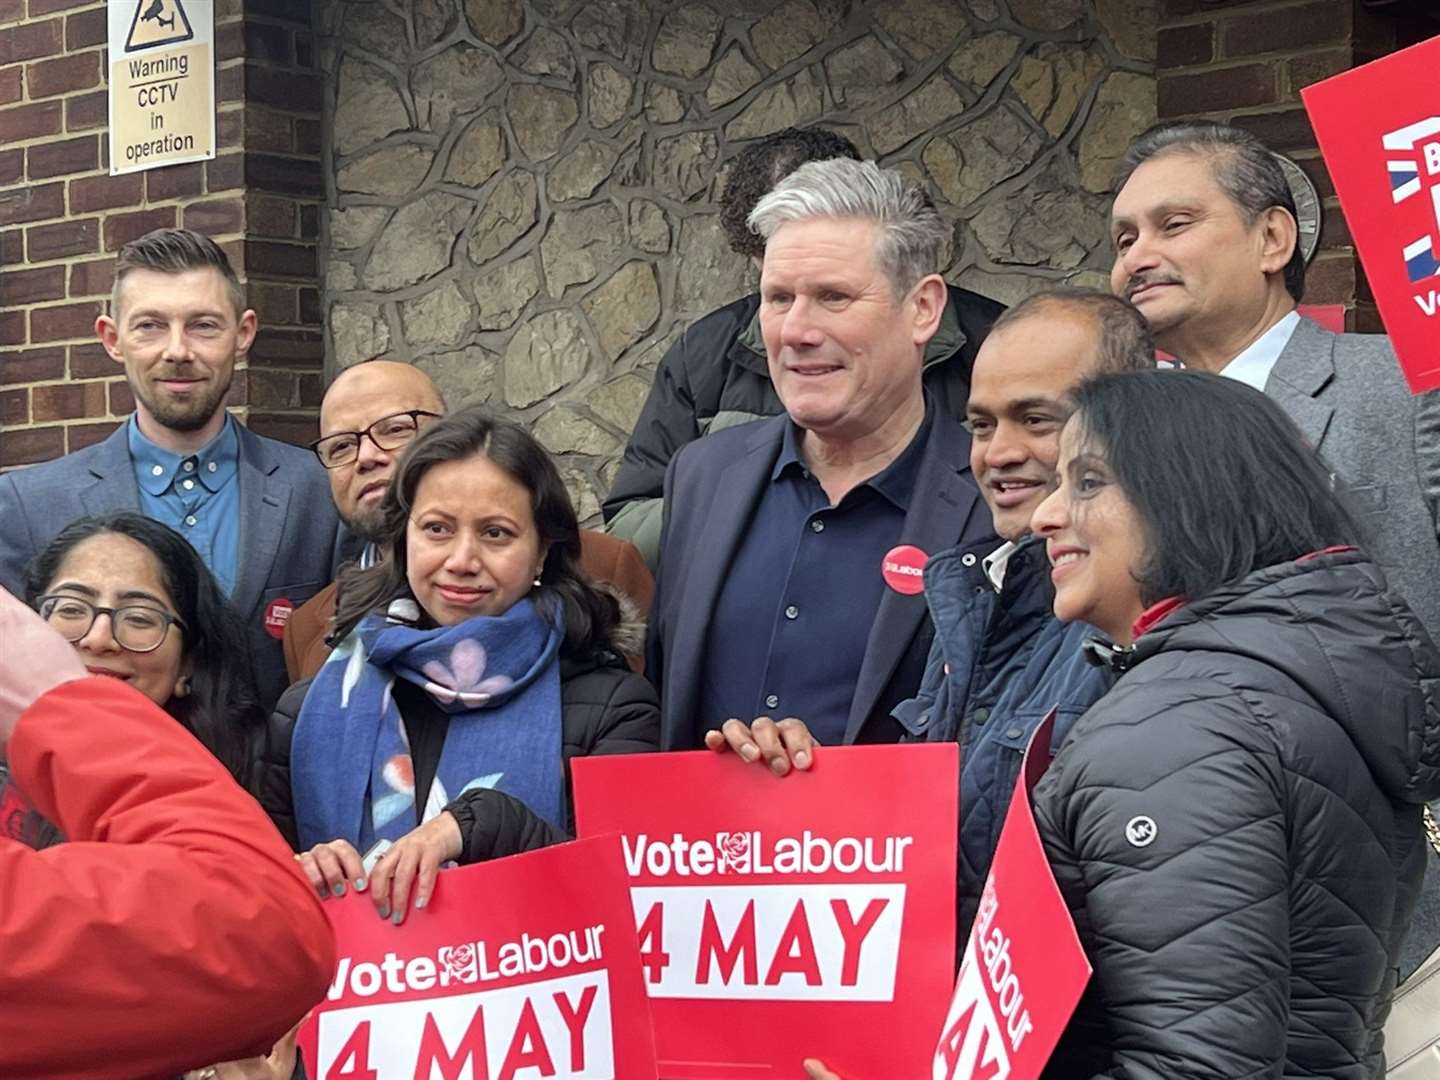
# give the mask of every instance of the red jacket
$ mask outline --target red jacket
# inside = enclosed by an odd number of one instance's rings
[[[117,680],[95,677],[67,683],[43,696],[21,716],[8,748],[13,780],[41,814],[59,826],[70,842],[38,852],[0,836],[0,1076],[9,1080],[170,1076],[189,1068],[262,1053],[325,993],[335,966],[334,937],[318,901],[274,827],[210,754],[160,709]]]

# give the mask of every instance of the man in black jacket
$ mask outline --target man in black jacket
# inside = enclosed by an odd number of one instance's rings
[[[715,310],[690,326],[663,357],[603,508],[607,531],[637,545],[652,570],[657,569],[665,471],[673,456],[683,447],[703,435],[780,413],[784,409],[770,379],[758,316],[759,295],[753,293]],[[721,199],[721,219],[732,250],[761,264],[765,243],[749,226],[746,220],[760,198],[803,163],[840,157],[860,160],[858,149],[842,136],[817,128],[786,128],[751,144],[736,159]],[[987,330],[1004,306],[976,293],[950,286],[940,327],[925,348],[924,385],[940,407],[956,417],[963,417],[971,365]]]
[[[889,711],[918,688],[932,634],[917,580],[926,552],[992,536],[990,518],[969,470],[969,438],[957,418],[921,388],[926,348],[945,320],[947,287],[934,269],[946,226],[921,187],[872,163],[840,159],[804,164],[761,200],[749,220],[767,240],[758,315],[773,386],[786,411],[778,417],[708,435],[679,451],[667,472],[660,564],[648,639],[647,672],[662,693],[662,748],[696,748],[706,730],[763,714],[800,716],[822,742],[895,741],[901,730]]]

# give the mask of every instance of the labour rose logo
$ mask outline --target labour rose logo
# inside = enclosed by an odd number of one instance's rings
[[[736,873],[748,873],[751,868],[750,833],[737,832],[717,834],[717,847],[720,853],[720,870]]]
[[[478,980],[477,951],[475,943],[468,943],[460,945],[440,948],[437,952],[437,959],[448,981],[455,981],[472,983]]]

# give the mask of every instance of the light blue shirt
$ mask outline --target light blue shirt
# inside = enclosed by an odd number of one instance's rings
[[[218,581],[227,597],[233,592],[238,572],[240,509],[238,469],[239,442],[234,419],[227,415],[225,425],[215,439],[195,454],[181,456],[158,446],[143,435],[134,416],[129,422],[128,445],[140,493],[140,509],[144,514],[173,528],[191,543]]]
[[[1292,310],[1220,371],[1221,375],[1244,383],[1263,392],[1271,371],[1298,326],[1301,316]]]

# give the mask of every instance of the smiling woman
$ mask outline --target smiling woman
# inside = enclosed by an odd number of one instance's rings
[[[122,512],[79,519],[66,528],[34,558],[27,570],[25,599],[74,646],[89,672],[122,679],[170,713],[208,748],[243,786],[254,782],[254,756],[264,715],[256,703],[245,644],[236,631],[237,624],[208,568],[187,541],[168,527],[138,513]]]
[[[1362,541],[1324,467],[1277,404],[1241,382],[1190,370],[1105,375],[1081,384],[1061,440],[1058,487],[1033,515],[1052,562],[1056,615],[1097,625],[1120,646],[1107,655],[1122,677],[1075,725],[1034,794],[1036,824],[1095,976],[1049,1068],[1060,1076],[1131,1075],[1164,1060],[1166,1075],[1379,1077],[1384,1068],[1381,1031],[1425,866],[1421,805],[1440,794],[1440,717],[1428,688],[1440,675],[1440,655],[1379,567],[1356,546]]]
[[[338,894],[367,877],[359,853],[385,840],[395,845],[373,866],[371,895],[383,917],[404,918],[411,882],[418,876],[417,906],[423,906],[441,861],[471,862],[510,854],[564,839],[572,827],[567,762],[576,755],[651,750],[658,744],[658,708],[651,684],[628,670],[623,659],[629,633],[617,596],[581,575],[578,521],[555,464],[525,429],[469,406],[429,422],[405,449],[379,509],[376,565],[341,576],[330,659],[314,680],[295,684],[280,701],[270,727],[268,761],[288,773],[289,783],[269,785],[260,800],[302,854],[302,864],[321,895]]]

